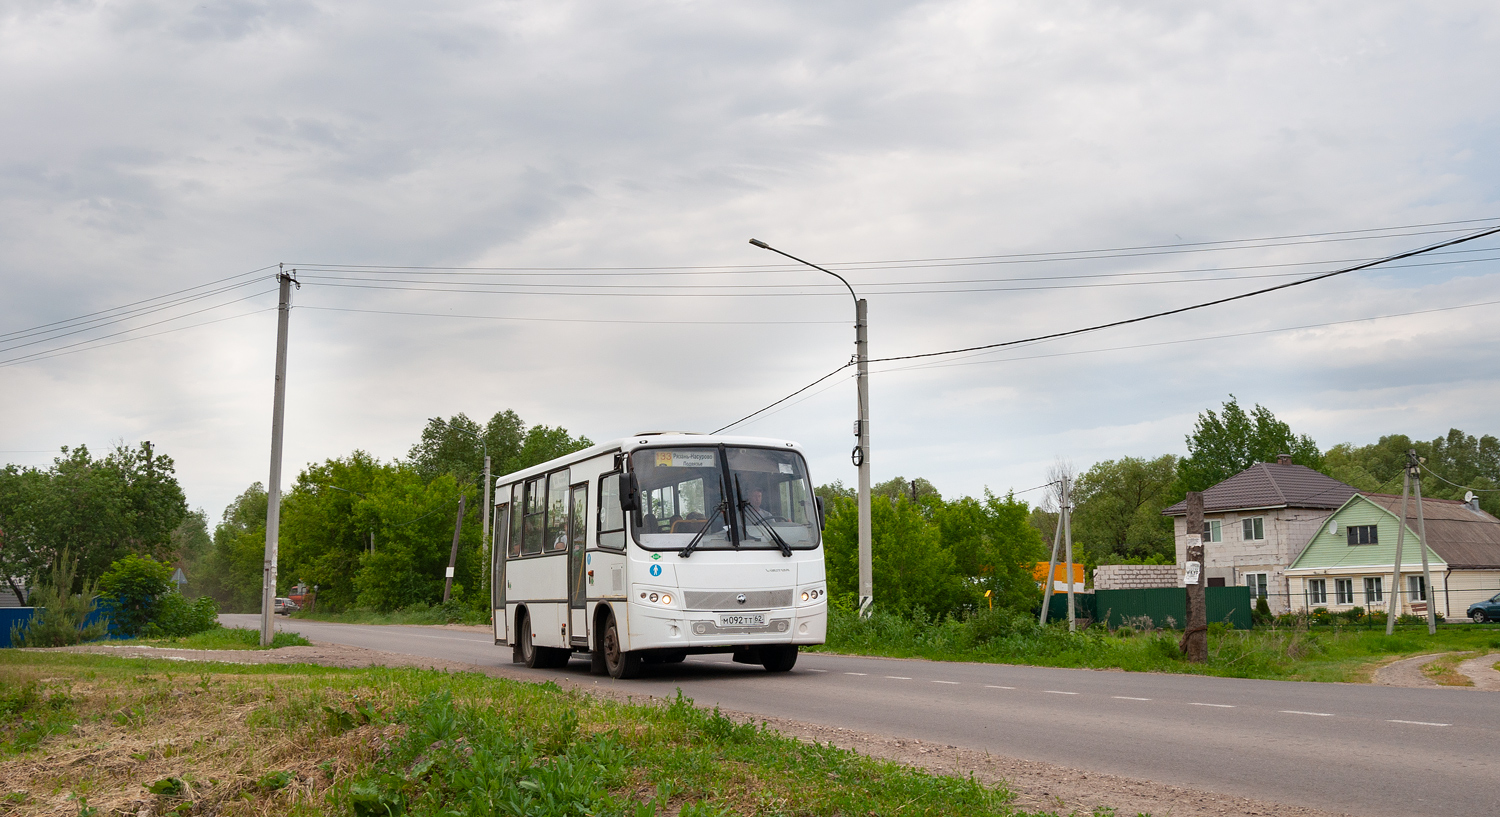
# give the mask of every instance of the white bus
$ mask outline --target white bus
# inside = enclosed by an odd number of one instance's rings
[[[513,646],[515,659],[533,667],[562,667],[575,652],[590,654],[593,672],[624,679],[638,674],[642,663],[673,663],[695,653],[732,653],[735,660],[783,673],[794,666],[799,646],[825,642],[827,610],[821,503],[815,498],[803,455],[795,444],[776,439],[651,432],[599,445],[496,479],[492,579],[495,644]]]

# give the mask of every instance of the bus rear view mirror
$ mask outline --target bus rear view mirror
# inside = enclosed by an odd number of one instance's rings
[[[825,509],[823,496],[814,497],[817,516],[818,528],[821,532],[825,526]]]
[[[640,510],[639,484],[634,472],[620,474],[618,491],[621,511],[632,512]]]

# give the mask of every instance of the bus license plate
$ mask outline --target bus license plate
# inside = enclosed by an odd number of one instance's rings
[[[765,626],[767,616],[763,613],[755,614],[720,614],[718,623],[721,627]]]

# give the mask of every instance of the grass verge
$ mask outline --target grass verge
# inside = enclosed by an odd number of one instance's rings
[[[367,608],[358,608],[336,613],[303,610],[292,614],[292,618],[339,623],[387,625],[433,625],[454,624],[485,625],[490,623],[490,613],[486,610],[475,610],[455,603],[432,605],[420,604],[394,611],[382,612]]]
[[[1472,679],[1458,671],[1457,666],[1468,659],[1479,657],[1488,653],[1487,648],[1478,651],[1447,654],[1423,665],[1420,669],[1424,675],[1440,685],[1445,686],[1456,686],[1471,687],[1475,685]]]
[[[1332,627],[1231,630],[1222,625],[1210,625],[1208,663],[1189,664],[1178,649],[1181,631],[1124,627],[1112,632],[1096,626],[1070,634],[1061,623],[1040,628],[1032,618],[1001,613],[981,614],[967,621],[926,622],[878,612],[863,621],[851,612],[831,610],[827,643],[816,650],[841,653],[948,660],[1198,674],[1231,677],[1332,682],[1369,682],[1373,667],[1396,658],[1434,652],[1500,649],[1500,633],[1493,629],[1445,628],[1430,636],[1424,626],[1399,627],[1391,637],[1381,631]]]
[[[1028,815],[1009,806],[1009,792],[968,779],[934,775],[825,745],[809,744],[693,706],[687,698],[659,704],[620,703],[562,690],[553,684],[532,684],[433,671],[178,663],[74,654],[4,652],[0,662],[0,814],[197,814],[488,815],[590,815],[712,817],[731,814],[802,815]]]
[[[175,637],[131,639],[111,642],[115,646],[137,645],[202,650],[249,650],[272,649],[294,646],[310,646],[311,642],[301,635],[293,632],[275,632],[270,647],[262,647],[260,643],[260,631],[246,628],[217,627],[210,630],[187,636]]]

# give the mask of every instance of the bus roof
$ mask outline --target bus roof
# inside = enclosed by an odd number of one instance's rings
[[[496,485],[508,484],[542,474],[564,466],[616,451],[628,454],[636,449],[679,445],[686,446],[720,445],[786,448],[802,453],[798,443],[781,439],[734,435],[699,434],[687,432],[645,432],[639,434],[597,444],[589,448],[574,452],[522,470],[497,477]]]

